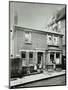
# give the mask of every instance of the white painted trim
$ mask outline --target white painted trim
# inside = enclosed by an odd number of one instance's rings
[[[23,52],[21,51],[29,52],[45,52],[45,51],[44,47],[43,49],[37,48],[34,50],[29,50],[23,49],[18,51]]]

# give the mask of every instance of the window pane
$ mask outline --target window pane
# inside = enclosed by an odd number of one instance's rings
[[[52,37],[53,36],[49,35],[48,35],[47,39],[48,38],[47,42],[50,46],[52,43]]]
[[[56,53],[56,58],[59,58],[60,57],[60,53]]]
[[[56,53],[56,64],[60,64],[60,53]]]
[[[54,36],[53,39],[53,43],[54,45],[58,45],[58,37]]]
[[[31,32],[25,32],[25,42],[27,43],[31,43]]]
[[[33,58],[33,52],[29,52],[29,58]]]
[[[26,52],[22,52],[21,56],[22,58],[26,58]]]

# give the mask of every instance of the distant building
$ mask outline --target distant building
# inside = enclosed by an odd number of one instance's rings
[[[66,37],[65,39],[66,35],[66,10],[65,9],[67,8],[64,8],[58,12],[57,17],[57,21],[60,25],[61,23],[61,28],[60,28],[64,35],[63,38],[63,56],[66,56]]]
[[[48,27],[48,31],[52,31],[61,32],[64,34],[62,43],[63,47],[63,56],[67,56],[65,55],[66,51],[65,52],[66,48],[65,50],[66,46],[66,39],[65,41],[66,34],[65,36],[66,30],[65,31],[66,27],[65,29],[66,25],[65,27],[66,23],[66,11],[65,13],[66,9],[67,8],[63,8],[55,14],[51,20],[50,24],[49,22],[47,29]]]

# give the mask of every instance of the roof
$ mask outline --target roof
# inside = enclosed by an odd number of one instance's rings
[[[60,32],[50,31],[45,30],[35,29],[29,28],[17,26],[13,26],[15,27],[15,30],[20,30],[27,31],[36,32],[40,33],[38,32],[46,34],[44,33],[46,33],[59,35],[63,35],[64,34]]]
[[[59,12],[58,10],[57,17],[57,21],[62,20],[60,19],[66,18],[66,14],[65,10],[66,12],[65,8],[62,8]]]
[[[59,20],[66,19],[66,11],[65,7],[63,8],[57,12],[56,13],[52,18],[49,23],[48,26],[50,26],[54,24],[54,23],[53,19],[58,22]]]

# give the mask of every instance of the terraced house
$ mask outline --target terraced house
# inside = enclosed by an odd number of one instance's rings
[[[55,31],[58,32],[56,31],[61,32],[63,33],[62,43],[62,48],[63,46],[62,51],[63,55],[62,53],[62,58],[63,68],[65,68],[66,58],[66,27],[65,29],[66,25],[66,8],[63,8],[57,12],[52,18],[50,22],[47,26],[47,30],[50,31]]]
[[[62,32],[57,31],[59,30],[55,31],[39,30],[32,29],[23,27],[15,26],[14,27],[13,41],[15,43],[13,45],[14,49],[13,54],[14,58],[18,58],[16,57],[20,58],[20,68],[22,68],[23,72],[23,73],[27,73],[29,74],[35,71],[36,72],[41,72],[41,71],[50,69],[54,69],[54,66],[56,70],[58,64],[59,66],[62,65],[62,40],[63,36]]]
[[[22,73],[22,75],[25,75],[33,73],[38,73],[42,72],[46,70],[53,70],[62,69],[63,64],[63,60],[62,58],[66,56],[65,53],[66,55],[65,46],[66,48],[65,39],[65,21],[66,17],[65,6],[61,10],[56,13],[55,14],[55,15],[50,16],[51,20],[47,25],[44,26],[46,26],[45,29],[29,28],[28,29],[28,25],[30,28],[31,24],[32,23],[29,23],[30,20],[29,19],[27,20],[23,18],[23,13],[20,12],[21,8],[17,8],[13,5],[16,5],[14,4],[11,5],[15,7],[15,10],[13,15],[12,13],[13,19],[13,21],[11,17],[11,22],[13,22],[12,24],[10,23],[11,28],[12,26],[12,36],[11,40],[12,39],[10,43],[10,56],[11,62],[10,60],[11,65],[10,67],[12,76],[13,75],[15,75],[17,73]],[[27,12],[30,14],[26,16],[34,15],[32,13],[34,12],[30,12],[26,11],[29,9],[27,8],[26,8],[27,10],[25,11],[23,10],[25,14],[24,16],[25,16]],[[44,18],[47,18],[45,13],[42,15],[46,17]],[[33,22],[32,18],[31,20],[33,23],[34,25],[35,21]],[[27,22],[27,24],[22,24],[26,22]],[[12,7],[12,11],[13,13],[13,9]],[[43,26],[42,24],[41,26]],[[12,45],[12,49],[11,47]],[[17,10],[18,9],[20,10]],[[24,27],[25,26],[27,27]]]

